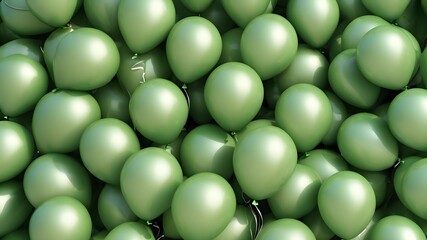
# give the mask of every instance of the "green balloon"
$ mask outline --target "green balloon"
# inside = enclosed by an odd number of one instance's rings
[[[165,40],[169,32],[174,25],[175,21],[175,8],[173,2],[170,0],[146,0],[142,1],[136,0],[121,0],[119,4],[117,16],[118,18],[118,26],[127,46],[135,53],[144,53],[149,51],[159,45],[164,40]]]
[[[225,10],[222,4],[221,5],[221,0],[213,0],[212,4],[205,10],[199,15],[204,18],[205,18],[213,23],[221,34],[222,34],[236,27],[235,23],[230,17]],[[190,0],[194,2],[196,1],[192,0]]]
[[[47,24],[54,27],[60,27],[67,24],[73,16],[78,6],[78,0],[45,0],[41,1],[37,0],[26,0],[28,6],[31,11],[38,19]]]
[[[387,89],[396,90],[401,89],[409,83],[416,65],[416,53],[411,38],[397,26],[391,25],[383,25],[374,28],[365,34],[360,40],[357,46],[356,59],[357,64],[362,74],[371,82],[376,85]]]
[[[173,72],[179,80],[185,83],[192,83],[211,71],[220,58],[222,46],[222,42],[220,34],[214,24],[204,18],[196,16],[191,16],[181,20],[174,25],[168,36],[166,43],[166,53],[168,61]]]
[[[0,237],[1,237],[17,229],[24,224],[30,215],[33,209],[25,196],[21,183],[17,181],[11,180],[13,181],[1,182],[0,185],[0,209],[3,209],[0,213]],[[8,239],[6,237],[1,239]]]
[[[294,27],[301,38],[309,45],[315,48],[319,48],[325,46],[325,45],[331,37],[337,27],[339,20],[339,6],[336,0],[289,0],[286,11],[287,17]]]
[[[420,66],[422,51],[419,43],[418,42],[418,41],[412,33],[407,30],[403,28],[398,28],[403,32],[404,32],[409,39],[410,39],[412,44],[411,45],[415,51],[415,63],[412,75],[412,77],[411,81],[413,82],[415,77],[421,74],[418,74],[418,71]],[[422,77],[422,74],[421,75]]]
[[[386,170],[382,171],[368,171],[357,169],[355,171],[362,175],[371,185],[373,189],[375,194],[376,206],[378,207],[382,205],[385,201],[388,196],[389,198],[389,190],[391,190],[391,179],[389,171]]]
[[[228,31],[222,35],[222,50],[220,58],[218,63],[221,64],[228,62],[243,62],[241,55],[240,46],[241,39],[243,31],[243,29],[241,28],[235,28]]]
[[[59,239],[66,240],[73,240],[77,239],[84,240],[89,240],[91,235],[92,223],[89,213],[83,204],[73,198],[64,196],[60,196],[48,200],[38,207],[31,216],[29,224],[29,232],[31,240],[55,240]]]
[[[203,124],[210,123],[214,121],[206,106],[204,89],[205,87],[206,79],[201,79],[187,85],[187,89],[188,97],[190,102],[189,115],[194,122],[200,125]]]
[[[330,229],[337,235],[342,238],[351,238],[355,237],[364,230],[364,229],[369,223],[374,214],[376,205],[375,194],[369,182],[362,176],[356,172],[348,171],[342,171],[333,175],[324,181],[320,188],[318,196],[318,205],[320,214]]]
[[[419,88],[413,88],[400,93],[391,101],[388,112],[388,125],[391,132],[397,140],[407,146],[420,151],[427,151],[427,140],[423,137],[427,132],[427,126],[424,124],[427,119],[427,110],[423,107],[427,100],[427,90]]]
[[[2,240],[30,240],[30,238],[28,229],[18,229],[18,230],[11,232],[3,237]]]
[[[347,49],[337,55],[332,61],[328,70],[329,82],[332,89],[341,99],[347,103],[359,108],[366,109],[371,108],[379,100],[381,88],[371,82],[363,76],[357,64],[356,49]]]
[[[335,235],[326,224],[322,218],[319,211],[317,207],[314,210],[302,218],[301,221],[308,226],[318,240],[328,240],[332,239]]]
[[[283,92],[277,102],[275,110],[275,118],[278,125],[291,136],[299,152],[303,152],[311,150],[318,145],[326,134],[327,134],[332,123],[332,107],[328,98],[324,92],[314,85],[303,83],[299,83],[290,87]]]
[[[56,30],[49,34],[49,35],[46,39],[43,46],[43,53],[44,61],[46,66],[46,70],[49,72],[51,79],[54,79],[53,65],[53,61],[59,44],[66,35],[74,31],[75,30],[73,27],[69,26],[70,27],[60,28],[56,29]]]
[[[347,20],[353,20],[361,16],[370,14],[370,13],[363,4],[361,0],[337,0],[341,17],[342,17]]]
[[[256,229],[255,219],[253,214],[250,208],[241,205],[237,205],[235,213],[232,219],[223,232],[214,238],[214,240],[227,240],[231,239],[236,240],[240,240],[253,239],[253,234],[255,233]]]
[[[388,216],[383,218],[376,223],[372,228],[369,235],[368,234],[369,239],[374,240],[386,239],[393,240],[420,240],[427,239],[423,231],[416,223],[409,219],[405,217],[394,215],[396,216]]]
[[[284,218],[282,219],[276,220],[264,227],[260,232],[256,239],[263,240],[288,239],[291,240],[296,239],[315,240],[316,238],[311,230],[302,222],[298,220],[290,218]]]
[[[207,79],[204,90],[204,97],[207,109],[219,126],[228,131],[236,131],[241,129],[255,117],[261,107],[263,100],[263,87],[261,79],[258,75],[252,68],[245,64],[236,62],[230,62],[221,65],[213,70]]]
[[[348,116],[349,115],[347,109],[342,100],[333,93],[330,91],[324,91],[327,96],[331,104],[332,108],[333,116],[332,123],[327,134],[324,136],[321,142],[325,145],[330,146],[336,144],[337,137],[338,131],[342,123]]]
[[[118,11],[119,5],[121,1],[119,0],[84,0],[83,2],[84,6],[84,10],[89,21],[94,27],[98,29],[103,31],[109,35],[114,39],[121,38],[121,33],[119,29],[118,20]]]
[[[94,97],[97,101],[100,107],[101,113],[101,118],[115,118],[124,122],[130,123],[129,105],[130,97],[126,91],[121,87],[115,78],[106,85],[102,87],[97,89],[93,94]]]
[[[105,240],[106,235],[107,237],[108,232],[107,230],[103,230],[103,231],[93,234],[92,235],[90,240]]]
[[[183,5],[191,11],[197,13],[203,12],[205,10],[212,4],[213,0],[180,0]]]
[[[34,148],[34,144],[33,139],[29,131],[23,126],[17,123],[10,121],[0,121],[0,166],[2,166],[0,169],[0,183],[11,179],[15,177],[21,173],[30,163],[33,158]]]
[[[425,200],[427,196],[427,192],[425,189],[424,184],[426,180],[427,164],[427,158],[424,158],[411,164],[406,170],[406,172],[402,178],[401,187],[401,191],[402,203],[410,210],[416,215],[420,217],[425,220],[427,220],[427,208],[425,204]]]
[[[104,240],[121,240],[125,239],[140,240],[154,240],[156,239],[153,234],[152,230],[146,225],[144,223],[138,222],[126,222],[116,227],[108,233]]]
[[[156,147],[164,149],[171,154],[179,161],[180,159],[181,146],[184,139],[187,134],[188,133],[186,129],[183,129],[178,137],[173,142],[166,144],[162,144],[154,143],[154,141],[151,145],[152,147]]]
[[[359,240],[370,239],[369,236],[370,233],[372,229],[378,222],[379,221],[386,216],[386,210],[388,210],[383,208],[379,208],[375,211],[374,215],[369,223],[363,231],[355,237],[350,239],[351,240]]]
[[[159,78],[159,79],[150,80],[138,86],[137,88],[130,98],[129,107],[130,115],[135,128],[145,137],[159,144],[166,144],[171,142],[178,137],[187,120],[189,111],[186,98],[178,87],[169,80]]]
[[[90,176],[84,167],[74,158],[68,155],[53,153],[48,153],[37,158],[29,165],[24,174],[23,183],[25,194],[31,204],[37,208],[44,202],[58,196],[68,196],[77,199],[87,207],[89,207],[91,203],[92,193],[92,188]]]
[[[37,61],[41,64],[43,65],[44,63],[43,57],[43,53],[41,49],[43,42],[37,39],[29,38],[20,38],[18,39],[12,40],[0,46],[0,59],[6,58],[8,56],[16,54],[19,54],[27,56]]]
[[[298,164],[309,166],[315,170],[323,182],[331,176],[339,172],[349,170],[349,167],[347,163],[340,154],[334,151],[326,149],[320,149],[320,148],[308,152],[301,158],[298,160]]]
[[[342,47],[342,38],[343,32],[345,28],[348,24],[350,22],[346,21],[342,21],[337,27],[334,33],[330,39],[329,40],[326,46],[327,54],[327,56],[329,60],[330,63],[335,57],[337,55],[343,50]]]
[[[185,239],[191,240],[196,239],[200,240],[207,239],[212,239],[221,233],[225,229],[232,219],[236,210],[236,198],[232,188],[228,182],[220,176],[213,173],[206,172],[196,174],[185,180],[178,188],[173,196],[171,209],[173,219],[179,234]]]
[[[286,132],[279,128],[274,126],[265,126],[248,132],[237,144],[234,152],[233,161],[233,166],[235,175],[244,193],[253,199],[260,200],[271,197],[280,190],[282,186],[291,176],[296,166],[297,158],[297,153],[295,145],[291,138]]]
[[[317,196],[321,183],[321,179],[315,170],[307,165],[297,164],[295,170],[285,183],[281,186],[280,190],[267,200],[272,212],[277,219],[286,218],[291,218],[298,219],[310,213],[317,206]]]
[[[115,43],[107,34],[99,30],[92,28],[79,28],[65,35],[58,44],[53,59],[53,70],[55,85],[59,88],[73,90],[92,90],[104,86],[113,78],[117,71],[119,66],[119,52]]]
[[[425,234],[427,233],[427,220],[421,218],[416,215],[412,212],[406,207],[404,205],[398,198],[392,198],[390,202],[388,204],[386,210],[388,215],[397,215],[408,218],[409,219],[415,222],[417,225],[421,227]]]
[[[260,15],[264,14],[271,0],[236,0],[232,1],[224,0],[220,0],[222,5],[227,13],[234,22],[242,28],[245,28],[248,23],[255,18]]]
[[[181,239],[181,238],[180,234],[179,234],[172,216],[172,212],[171,209],[168,209],[167,211],[163,213],[162,218],[163,229],[165,237],[172,239]]]
[[[289,66],[296,56],[298,44],[297,35],[293,26],[289,21],[280,15],[268,13],[259,16],[255,18],[244,28],[241,39],[241,55],[244,62],[253,68],[260,76],[264,80],[271,78],[283,71]]]
[[[361,0],[363,4],[370,12],[387,20],[387,21],[391,21],[396,19],[401,16],[409,4],[411,0]]]
[[[38,101],[44,96],[48,88],[48,74],[42,65],[38,62],[27,56],[17,54],[9,56],[0,60],[0,111],[7,116],[14,117],[21,115],[33,109]]]
[[[244,128],[239,131],[235,133],[234,137],[236,141],[238,141],[244,138],[245,135],[253,130],[263,127],[268,126],[276,126],[276,124],[274,120],[268,119],[257,119],[248,123]]]
[[[183,180],[183,176],[181,168],[178,162],[174,156],[163,149],[154,147],[149,147],[141,150],[130,156],[123,166],[120,177],[120,185],[123,195],[131,210],[140,218],[146,220],[152,220],[158,217],[170,207],[175,191]]]
[[[416,156],[410,156],[404,158],[399,161],[399,163],[395,169],[395,171],[393,175],[393,184],[395,192],[398,197],[403,204],[406,204],[402,193],[403,191],[402,187],[403,179],[406,174],[407,171],[412,164],[422,159],[422,157]]]

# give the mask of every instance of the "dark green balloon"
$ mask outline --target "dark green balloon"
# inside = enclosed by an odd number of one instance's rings
[[[0,46],[0,59],[2,59],[8,56],[16,54],[19,54],[27,56],[37,61],[41,64],[44,65],[43,54],[41,47],[44,43],[40,40],[31,38],[20,38],[18,39],[12,40]]]
[[[394,20],[401,16],[411,1],[409,0],[361,0],[363,4],[370,12],[387,20],[390,21]]]
[[[342,47],[342,35],[345,28],[348,24],[350,22],[346,21],[342,21],[337,27],[333,35],[332,36],[329,40],[326,46],[327,54],[327,56],[329,60],[330,63],[335,57],[337,55],[343,50]]]
[[[326,149],[320,149],[320,148],[308,152],[301,158],[298,160],[298,164],[306,165],[314,169],[320,177],[323,182],[331,176],[338,172],[343,171],[349,170],[349,167],[347,163],[340,154],[334,151]]]
[[[280,15],[268,13],[259,16],[254,19],[244,28],[241,39],[241,55],[244,62],[253,68],[260,76],[264,80],[271,78],[283,71],[289,66],[296,56],[298,44],[297,34],[296,33],[293,25],[286,19]]]
[[[30,240],[29,232],[28,229],[21,228],[21,229],[16,230],[6,235],[1,239],[3,240]]]
[[[242,139],[238,141],[234,152],[233,161],[233,166],[235,175],[244,193],[250,197],[257,200],[267,199],[280,190],[282,185],[290,178],[296,166],[297,158],[297,154],[295,145],[290,136],[280,128],[273,126],[265,126],[251,131],[244,135]]]
[[[96,90],[93,94],[94,97],[97,101],[100,107],[101,111],[101,118],[115,118],[127,123],[130,123],[129,105],[130,97],[128,93],[121,87],[115,78],[106,85]]]
[[[153,142],[151,145],[152,147],[156,147],[164,149],[175,157],[178,161],[180,160],[180,156],[181,146],[184,138],[188,133],[186,129],[183,129],[180,134],[173,142],[166,144],[160,144]]]
[[[53,152],[58,153],[66,153],[74,151],[78,149],[81,136],[86,127],[96,120],[100,119],[101,115],[99,106],[95,99],[88,93],[76,91],[57,90],[49,93],[42,97],[35,107],[32,124],[33,133],[37,148],[40,152],[45,153]]]
[[[194,16],[197,14],[192,12],[187,8],[185,7],[181,1],[182,0],[172,0],[175,7],[176,18],[176,22],[177,22],[186,17],[190,16]]]
[[[136,129],[146,138],[160,144],[166,144],[171,142],[178,137],[187,120],[189,111],[186,98],[181,91],[175,84],[168,80],[159,78],[148,81],[143,84],[139,85],[130,98],[129,110],[132,121]]]
[[[391,240],[420,240],[427,239],[423,231],[416,223],[409,219],[405,217],[394,215],[396,216],[389,216],[385,217],[377,222],[372,228],[369,234],[369,239],[374,240],[388,239]]]
[[[113,38],[115,39],[121,37],[121,33],[119,29],[118,20],[118,11],[120,0],[84,0],[83,2],[84,6],[84,10],[89,21],[94,27],[105,32]]]
[[[78,239],[83,240],[89,240],[91,235],[92,223],[89,213],[82,203],[70,197],[60,196],[48,200],[38,207],[31,216],[29,224],[29,232],[31,240],[56,240],[60,239],[65,240],[74,240]]]
[[[42,1],[34,0],[26,0],[28,6],[31,11],[38,19],[47,24],[54,27],[60,27],[67,24],[73,16],[78,6],[78,0],[46,0]]]
[[[427,192],[424,185],[427,179],[426,175],[427,171],[427,158],[424,158],[413,163],[407,168],[406,172],[402,178],[401,187],[401,191],[402,203],[410,210],[416,215],[420,217],[425,220],[427,220],[427,208],[425,204],[425,200],[427,196]]]
[[[314,210],[302,218],[301,221],[308,226],[318,240],[328,240],[332,239],[335,235],[326,224],[322,218],[319,211],[317,207]]]
[[[235,22],[232,20],[225,10],[222,4],[221,5],[221,0],[213,0],[209,7],[200,14],[200,16],[207,19],[213,23],[221,34],[222,34],[233,28],[237,27],[236,26]]]
[[[183,5],[191,11],[197,13],[203,12],[205,10],[212,4],[213,0],[180,0]]]
[[[162,218],[163,229],[165,237],[173,239],[181,239],[181,238],[180,234],[179,234],[172,216],[172,212],[171,209],[168,209],[167,211],[163,213]]]
[[[420,57],[420,65],[419,67],[422,78],[424,85],[426,85],[427,81],[427,52],[425,48],[424,49]]]
[[[103,230],[103,231],[93,234],[92,235],[90,240],[105,240],[106,235],[107,237],[108,232],[107,230]]]
[[[73,27],[69,26],[70,27],[60,28],[56,29],[56,30],[49,34],[49,35],[46,39],[43,46],[43,53],[44,61],[46,65],[46,69],[49,73],[51,78],[53,79],[54,78],[53,65],[53,61],[59,44],[66,35],[75,30]]]
[[[173,197],[171,209],[173,219],[179,234],[185,239],[191,240],[196,239],[200,240],[211,239],[220,234],[225,229],[232,219],[236,210],[236,198],[232,188],[228,182],[220,176],[213,173],[206,172],[193,175],[184,181],[178,188]]]
[[[348,116],[349,115],[346,106],[342,100],[333,93],[330,91],[324,91],[327,96],[331,104],[332,108],[333,116],[332,123],[327,134],[324,136],[321,142],[326,145],[330,146],[336,144],[337,137],[338,131],[342,123]]]
[[[154,240],[156,239],[153,234],[152,230],[146,225],[144,223],[138,222],[126,222],[116,227],[108,233],[104,240],[122,240],[126,239],[139,240]]]
[[[260,232],[256,239],[263,240],[273,240],[284,239],[295,240],[299,239],[310,240],[315,240],[316,238],[312,231],[302,222],[298,220],[290,218],[285,218],[277,220],[272,222],[263,228]]]
[[[241,129],[255,117],[261,106],[263,101],[263,87],[261,79],[256,72],[252,68],[245,64],[236,62],[230,62],[221,65],[214,70],[209,76],[206,82],[204,90],[204,98],[208,110],[219,126],[228,131],[236,131]]]
[[[235,28],[228,31],[222,35],[222,50],[220,58],[218,63],[221,64],[228,62],[243,62],[241,55],[240,46],[241,39],[243,31],[243,29],[241,28]]]
[[[380,17],[373,15],[365,15],[358,17],[353,20],[348,24],[343,33],[342,40],[342,46],[343,50],[348,49],[357,48],[358,43],[359,43],[361,38],[370,30],[374,28],[379,26],[390,25],[390,23]]]
[[[193,121],[197,123],[198,124],[204,124],[209,123],[214,121],[206,106],[204,89],[205,87],[206,79],[201,79],[187,85],[187,91],[190,103],[189,115]]]
[[[270,2],[269,0],[238,0],[232,1],[224,0],[220,0],[222,5],[227,13],[231,18],[234,22],[242,28],[245,28],[248,23],[256,17],[262,15],[266,10]]]
[[[247,207],[241,205],[237,205],[235,213],[232,219],[223,232],[214,238],[214,240],[227,240],[231,239],[236,240],[240,240],[253,239],[256,228],[255,219],[251,209]]]
[[[356,19],[356,18],[361,16],[370,14],[370,13],[363,4],[361,0],[337,0],[340,12],[340,15],[347,20],[351,20]]]

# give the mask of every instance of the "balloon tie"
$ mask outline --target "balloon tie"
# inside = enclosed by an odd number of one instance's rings
[[[245,195],[244,194],[242,190],[241,195],[241,196],[244,202],[250,209],[254,219],[256,228],[254,233],[250,227],[250,230],[251,238],[254,239],[257,237],[263,226],[263,222],[264,222],[262,213],[258,207],[259,203],[256,200],[252,199],[246,199]]]
[[[141,79],[139,83],[141,84],[145,83],[146,79],[145,78],[146,73],[145,70],[145,62],[146,61],[142,60],[137,62],[133,65],[132,64],[131,70],[133,71],[137,70],[141,70],[142,72],[142,74]],[[134,57],[138,55],[136,54],[132,57],[132,59],[136,59]]]
[[[237,135],[238,134],[234,131],[233,131],[231,132],[230,133],[231,137],[232,136],[236,143],[238,142]]]
[[[188,88],[186,84],[184,83],[182,87],[183,91],[186,96],[188,108],[190,109],[191,104],[190,99],[190,97],[188,93],[187,88]]]

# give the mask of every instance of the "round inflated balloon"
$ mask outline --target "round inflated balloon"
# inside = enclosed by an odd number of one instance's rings
[[[235,28],[233,29],[228,31],[222,35],[222,50],[219,62],[221,64],[228,62],[241,62],[243,61],[241,56],[240,45],[243,29],[241,28]]]
[[[73,16],[78,6],[78,0],[44,0],[40,1],[36,0],[26,0],[28,6],[31,11],[38,19],[47,24],[54,27],[60,27],[67,24]]]
[[[332,107],[328,98],[324,92],[314,85],[303,83],[299,83],[290,87],[283,92],[277,102],[275,109],[275,118],[278,125],[291,136],[299,152],[303,152],[311,150],[318,145],[329,130],[332,123]]]
[[[391,181],[390,172],[386,170],[382,171],[368,171],[357,169],[355,171],[362,175],[362,176],[366,178],[371,185],[373,189],[375,194],[376,204],[377,207],[382,205],[385,201],[388,196],[389,198],[389,190],[391,190]]]
[[[263,101],[264,93],[261,79],[253,69],[245,64],[236,62],[230,62],[221,65],[214,70],[209,76],[206,82],[204,90],[204,97],[208,111],[219,125],[224,129],[228,131],[236,131],[242,128],[254,118],[260,109]]]
[[[29,227],[30,238],[34,240],[55,240],[59,239],[66,240],[73,240],[77,239],[86,240],[90,239],[92,228],[92,222],[89,213],[83,204],[71,197],[60,196],[51,199],[45,202],[36,209],[30,218]]]
[[[279,15],[270,13],[268,14],[264,14],[255,18],[244,28],[241,39],[241,55],[244,62],[253,68],[254,68],[263,80],[269,79],[283,71],[289,66],[296,56],[298,44],[297,35],[293,26],[287,19]]]
[[[127,46],[135,53],[144,53],[152,49],[161,43],[167,36],[169,32],[174,25],[175,21],[175,10],[174,3],[170,0],[146,0],[142,1],[134,0],[121,0],[119,4],[117,16],[118,18],[118,26]]]
[[[181,237],[176,228],[176,225],[173,219],[171,209],[168,209],[167,211],[163,213],[162,218],[162,223],[164,234],[167,237],[173,239],[181,239]]]
[[[83,0],[84,9],[86,16],[91,24],[96,28],[105,32],[115,39],[121,37],[121,33],[119,29],[118,22],[118,8],[121,0]]]
[[[361,0],[337,0],[337,2],[339,6],[340,15],[347,20],[352,20],[357,18],[357,17],[370,14],[370,13],[363,4]]]
[[[192,120],[198,124],[204,124],[208,123],[213,122],[213,119],[207,108],[204,96],[205,95],[204,90],[206,81],[205,79],[201,79],[199,80],[191,83],[187,85],[187,92],[189,96],[190,105],[189,114]]]
[[[323,239],[327,240],[332,239],[335,235],[326,224],[322,218],[319,211],[317,207],[314,210],[307,215],[302,218],[301,221],[308,226],[313,233],[315,235],[316,239],[323,240]]]
[[[336,140],[338,131],[342,123],[348,116],[348,112],[346,107],[342,100],[333,93],[329,91],[324,91],[327,96],[331,104],[332,108],[333,116],[332,123],[327,134],[324,136],[321,142],[326,145],[332,145],[336,144]]]
[[[192,240],[192,239],[203,240],[212,239],[221,233],[225,229],[232,219],[236,210],[236,198],[232,188],[226,180],[217,174],[205,172],[193,175],[184,181],[178,188],[173,197],[171,209],[173,219],[176,225],[179,234],[185,239]]]
[[[347,163],[340,154],[334,151],[327,149],[316,149],[306,153],[303,157],[298,160],[298,164],[306,165],[314,169],[320,177],[322,181],[324,181],[331,176],[338,172],[343,171],[349,170],[349,167]]]
[[[368,236],[372,240],[390,239],[391,240],[420,240],[427,239],[423,231],[416,223],[409,219],[405,217],[395,215],[393,216],[388,216],[383,218],[376,223],[372,228]]]
[[[115,118],[125,122],[130,123],[129,105],[130,97],[128,93],[121,87],[115,78],[106,85],[96,90],[93,94],[94,97],[97,101],[100,107],[101,111],[101,118]]]
[[[392,133],[399,141],[407,146],[420,151],[427,151],[427,140],[423,137],[427,132],[427,127],[424,122],[427,120],[427,110],[423,107],[427,102],[427,90],[419,88],[414,88],[402,92],[399,94],[391,101],[388,112],[388,125]]]
[[[245,135],[246,134],[251,131],[262,127],[269,126],[276,126],[276,124],[274,120],[268,119],[256,119],[247,124],[246,126],[235,134],[234,137],[236,140],[237,141],[241,140]]]
[[[69,26],[70,27],[59,28],[51,33],[49,35],[46,39],[43,46],[43,56],[46,67],[46,69],[49,73],[52,79],[54,78],[53,67],[53,63],[54,57],[56,53],[58,45],[67,34],[75,30],[73,27]]]
[[[248,132],[243,138],[239,140],[234,151],[233,162],[234,173],[243,191],[250,197],[257,200],[266,199],[272,196],[279,191],[281,187],[291,176],[296,166],[297,154],[295,145],[290,136],[280,128],[272,126],[265,126]]]
[[[387,20],[390,21],[394,20],[401,16],[411,1],[409,0],[361,0],[363,4],[370,12]]]
[[[369,223],[374,214],[376,206],[375,194],[369,182],[362,176],[356,172],[348,171],[342,171],[333,175],[324,181],[320,188],[318,196],[318,205],[320,214],[330,229],[338,236],[345,239],[355,237],[364,230]]]
[[[9,181],[0,183],[0,207],[2,210],[0,213],[0,225],[2,226],[0,229],[0,237],[5,235],[19,228],[27,219],[30,215],[33,209],[31,205],[28,201],[24,193],[21,182],[16,181]]]
[[[216,64],[220,58],[222,46],[222,42],[220,34],[214,24],[202,17],[193,16],[182,19],[174,25],[167,38],[166,45],[166,53],[168,61],[173,72],[179,80],[185,83],[190,83],[197,80],[210,71]]]
[[[255,219],[251,209],[247,207],[241,205],[237,205],[235,213],[232,219],[228,225],[224,230],[224,231],[214,238],[214,240],[227,240],[231,239],[236,240],[244,240],[253,238],[253,233],[255,233],[256,229]]]
[[[393,175],[393,186],[396,193],[401,202],[404,204],[404,197],[402,194],[403,189],[402,188],[403,179],[407,171],[412,164],[422,159],[422,157],[416,156],[410,156],[404,158],[400,160],[398,165],[397,166]]]
[[[8,56],[16,54],[19,54],[27,56],[37,61],[41,64],[44,64],[43,55],[43,51],[42,53],[41,47],[43,44],[43,42],[37,39],[29,38],[21,38],[13,40],[12,40],[0,46],[0,59],[2,59]]]
[[[263,14],[266,10],[270,2],[269,0],[237,0],[235,1],[221,0],[221,4],[222,4],[225,10],[234,22],[238,25],[243,28],[252,20],[256,17]]]
[[[183,5],[191,11],[197,13],[199,13],[205,10],[212,4],[213,0],[180,0]]]
[[[323,47],[331,37],[337,27],[339,20],[339,7],[336,0],[289,0],[286,11],[287,17],[294,27],[299,35],[306,43],[315,48]]]
[[[290,218],[285,218],[277,220],[270,223],[263,228],[262,229],[256,239],[262,240],[279,239],[298,239],[311,240],[315,240],[316,238],[311,230],[302,222],[298,220]]]
[[[401,187],[401,191],[402,203],[410,210],[416,215],[426,220],[427,220],[427,208],[425,204],[425,200],[427,196],[427,192],[425,189],[424,184],[427,178],[426,176],[427,168],[427,158],[425,158],[412,163],[406,170],[406,172],[402,178]]]
[[[342,48],[343,50],[347,49],[356,48],[362,37],[370,30],[374,28],[379,26],[390,25],[390,23],[380,17],[373,15],[365,15],[357,18],[351,21],[343,31],[342,40]]]
[[[180,89],[175,84],[168,80],[158,78],[146,82],[138,86],[134,93],[132,94],[129,105],[130,116],[135,127],[143,136],[159,144],[166,144],[171,142],[178,137],[187,120],[189,111],[186,98]]]
[[[48,74],[42,65],[38,62],[27,56],[17,54],[15,55],[9,56],[0,60],[0,111],[7,116],[14,117],[21,115],[33,109],[38,101],[44,96],[48,88]]]
[[[235,23],[230,17],[225,10],[221,2],[221,0],[213,0],[212,4],[205,10],[200,14],[200,16],[207,19],[213,23],[221,34],[222,34],[236,27]]]
[[[126,222],[116,227],[110,231],[107,235],[104,240],[121,240],[125,239],[140,240],[153,240],[157,239],[154,236],[152,231],[149,226],[141,222]]]
[[[2,166],[0,169],[0,183],[8,180],[13,178],[21,173],[28,165],[31,161],[33,157],[34,148],[34,144],[32,136],[28,130],[23,126],[17,123],[10,121],[0,121],[0,165]]]
[[[411,38],[403,31],[399,27],[392,25],[382,25],[372,29],[361,38],[357,46],[356,61],[361,72],[369,81],[378,86],[388,89],[396,90],[401,89],[409,83],[416,65],[416,53]]]
[[[176,190],[183,180],[183,176],[181,168],[178,162],[174,156],[163,149],[154,147],[149,147],[141,150],[129,157],[122,169],[120,177],[120,186],[124,197],[130,208],[140,218],[146,220],[152,220],[158,217],[171,206],[172,198]]]

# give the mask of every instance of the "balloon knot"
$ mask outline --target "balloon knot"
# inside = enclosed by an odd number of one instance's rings
[[[55,93],[59,90],[56,88],[52,90],[52,93]]]
[[[148,226],[152,225],[153,223],[151,221],[147,220],[146,223]]]
[[[254,206],[258,206],[260,204],[255,200],[253,200],[251,204]]]
[[[305,152],[304,155],[304,157],[309,157],[310,155],[310,153],[309,152]]]
[[[133,60],[137,58],[138,58],[138,53],[135,53],[132,57],[131,59]]]

